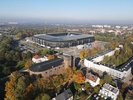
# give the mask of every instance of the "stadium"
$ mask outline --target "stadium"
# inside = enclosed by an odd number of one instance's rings
[[[48,46],[53,48],[58,47],[62,48],[66,47],[70,47],[84,44],[94,42],[95,40],[94,36],[92,35],[77,33],[73,33],[67,32],[69,33],[62,33],[46,34],[41,34],[35,35],[32,37],[32,41],[41,46]]]

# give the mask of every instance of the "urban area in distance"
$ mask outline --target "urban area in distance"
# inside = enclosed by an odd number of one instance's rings
[[[0,3],[0,100],[133,100],[133,12],[133,1],[129,0],[43,0],[1,0]]]

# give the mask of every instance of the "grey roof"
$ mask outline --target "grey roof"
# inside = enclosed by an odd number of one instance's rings
[[[63,59],[59,58],[54,58],[56,59],[49,60],[44,62],[38,63],[32,66],[31,65],[29,69],[34,72],[40,72],[48,70],[54,67],[56,67],[60,65],[62,65],[63,61]]]
[[[87,58],[86,59],[91,61],[95,63],[100,65],[104,65],[113,69],[123,72],[124,71],[128,71],[132,66],[133,68],[133,56],[126,62],[119,66],[115,66],[111,64],[107,64],[93,61],[94,58],[104,55],[107,53],[113,51],[109,49],[107,50],[106,50],[97,54],[91,56]]]
[[[70,89],[65,90],[63,93],[62,93],[58,95],[53,99],[51,100],[67,100],[71,97],[73,96],[73,95]]]
[[[102,88],[107,89],[107,90],[112,92],[116,94],[119,90],[118,88],[112,86],[112,85],[105,83]]]
[[[116,69],[123,72],[123,71],[127,71],[128,70],[132,67],[133,67],[133,55],[127,62],[123,64],[119,67],[117,68],[116,66]]]
[[[108,49],[104,51],[94,55],[88,57],[88,58],[86,59],[91,60],[95,58],[106,54],[112,51],[111,49]]]
[[[42,34],[34,35],[34,37],[45,40],[52,41],[60,41],[58,42],[63,41],[69,41],[81,39],[85,38],[94,37],[94,35],[83,34],[79,33],[57,33],[53,34]]]

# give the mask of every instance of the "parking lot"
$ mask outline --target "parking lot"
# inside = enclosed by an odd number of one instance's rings
[[[39,51],[39,48],[35,48],[33,45],[33,44],[25,42],[26,41],[19,41],[19,46],[22,52],[25,53],[28,51],[33,52],[31,53],[35,53]]]
[[[79,57],[80,52],[82,49],[78,49],[75,45],[75,47],[64,48],[54,49],[57,51],[65,53],[71,55],[75,57]],[[105,45],[109,43],[107,42],[98,41],[98,43],[97,44],[93,44],[90,46],[89,47],[85,44],[83,49],[90,49],[93,47],[97,47],[98,46],[102,48],[104,48]]]

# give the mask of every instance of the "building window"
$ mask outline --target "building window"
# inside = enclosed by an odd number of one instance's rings
[[[56,68],[55,69],[56,71]]]
[[[46,72],[45,72],[46,74],[48,73]]]
[[[60,70],[60,67],[59,68]]]

